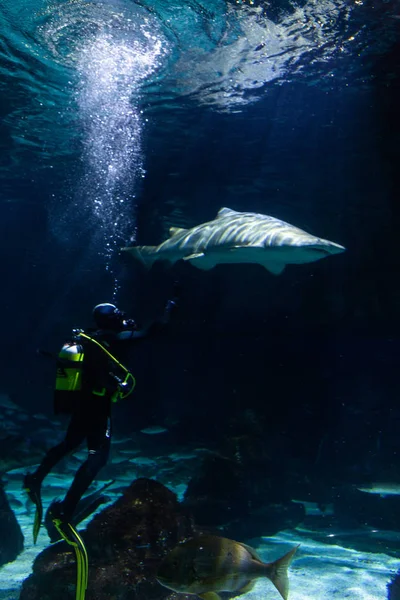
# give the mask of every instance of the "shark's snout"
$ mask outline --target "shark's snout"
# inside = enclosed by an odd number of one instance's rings
[[[339,254],[345,251],[346,248],[337,243],[323,240],[320,240],[320,243],[310,245],[314,252],[320,254],[322,258],[331,255]]]

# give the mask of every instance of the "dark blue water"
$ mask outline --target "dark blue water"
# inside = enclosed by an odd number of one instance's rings
[[[181,435],[218,439],[232,417],[250,408],[269,418],[266,435],[284,434],[302,458],[314,461],[324,439],[322,460],[348,477],[376,474],[385,465],[392,475],[400,472],[396,446],[399,432],[397,358],[399,354],[397,204],[400,3],[396,2],[301,1],[270,4],[220,1],[180,2],[21,2],[1,0],[0,83],[0,192],[2,272],[1,316],[4,357],[1,368],[2,390],[23,406],[42,411],[51,410],[53,365],[36,355],[37,348],[56,349],[72,326],[90,324],[91,307],[98,302],[115,300],[144,323],[160,312],[176,278],[182,285],[180,312],[169,336],[143,342],[133,356],[138,383],[135,404],[123,409],[135,429],[171,417],[184,424]],[[165,238],[169,225],[191,226],[213,218],[221,206],[273,215],[347,247],[347,253],[325,261],[291,268],[276,278],[253,265],[220,267],[205,273],[179,263],[171,272],[157,265],[149,274],[120,257],[118,249],[131,241],[155,245]]]

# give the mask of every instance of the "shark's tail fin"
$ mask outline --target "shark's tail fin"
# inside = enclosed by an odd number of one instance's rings
[[[289,583],[287,570],[299,546],[297,546],[283,556],[272,563],[264,565],[266,568],[266,575],[272,582],[284,600],[287,600],[289,591]]]
[[[150,269],[153,264],[157,258],[156,249],[157,251],[157,246],[135,246],[131,247],[125,247],[120,250],[127,252],[132,255],[135,259],[139,260],[146,268]]]

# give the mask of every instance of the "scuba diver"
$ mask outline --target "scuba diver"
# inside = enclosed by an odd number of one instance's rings
[[[111,404],[129,395],[135,387],[135,379],[128,369],[117,358],[123,345],[132,340],[144,337],[168,323],[172,309],[176,304],[176,298],[167,302],[162,319],[154,322],[147,328],[139,330],[132,319],[127,319],[124,313],[113,304],[105,303],[96,305],[93,310],[93,318],[97,328],[89,333],[75,329],[71,338],[62,348],[57,360],[57,372],[54,399],[55,414],[63,413],[70,414],[71,418],[64,440],[59,444],[49,450],[36,471],[25,475],[23,486],[29,497],[36,507],[33,537],[36,543],[43,516],[41,496],[41,483],[56,464],[63,458],[74,451],[85,440],[87,441],[88,457],[78,470],[64,499],[53,501],[47,511],[46,522],[53,522],[60,535],[70,543],[67,537],[79,536],[71,523],[74,512],[83,495],[109,458],[111,435]]]

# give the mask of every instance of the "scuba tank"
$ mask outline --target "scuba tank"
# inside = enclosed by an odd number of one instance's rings
[[[82,365],[84,358],[84,350],[81,344],[74,342],[67,342],[62,347],[58,355],[55,390],[66,391],[72,392],[79,391],[82,389]]]
[[[56,365],[56,378],[54,394],[54,411],[56,415],[61,413],[66,414],[71,414],[79,401],[79,393],[82,389],[83,366],[84,356],[84,347],[76,339],[65,343],[62,347],[58,355]]]
[[[55,389],[54,394],[54,410],[55,414],[63,413],[66,414],[71,414],[79,402],[84,400],[80,393],[83,388],[85,346],[87,343],[96,345],[110,360],[122,376],[118,376],[111,371],[107,375],[117,383],[117,389],[111,396],[111,401],[115,403],[119,400],[125,398],[131,394],[136,384],[135,378],[126,367],[119,362],[101,343],[81,330],[73,330],[73,336],[72,341],[67,342],[62,346],[57,359],[57,365]],[[107,392],[106,387],[99,390],[92,390],[92,394],[98,396],[105,396]]]

